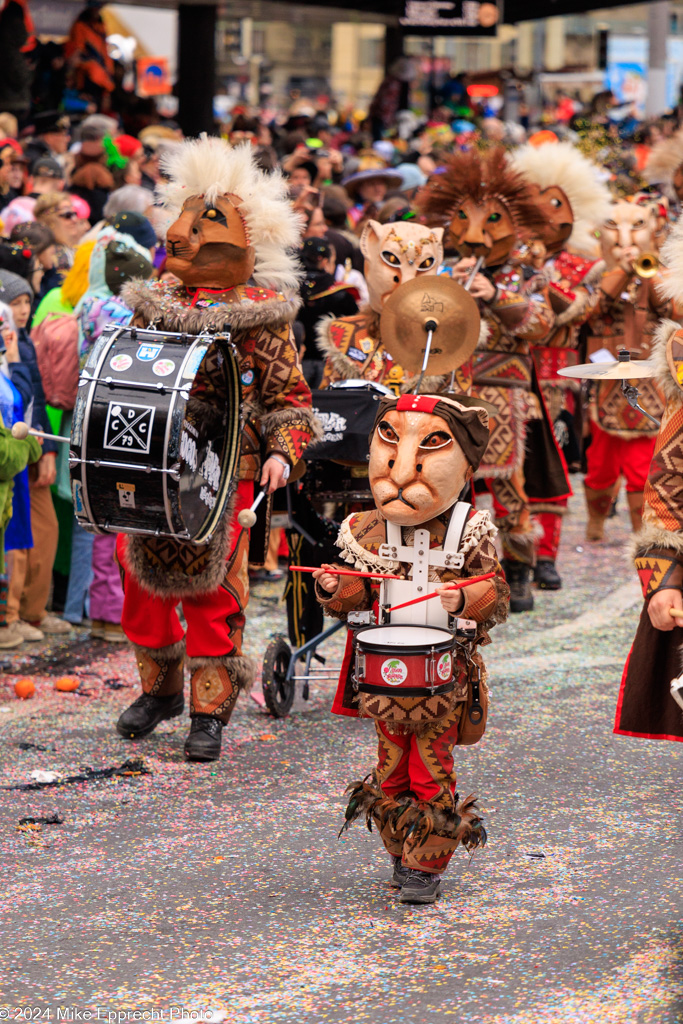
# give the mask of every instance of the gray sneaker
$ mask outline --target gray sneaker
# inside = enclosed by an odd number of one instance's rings
[[[440,875],[414,870],[409,870],[408,877],[402,886],[399,895],[399,901],[403,903],[426,904],[433,904],[440,894]]]
[[[408,878],[411,870],[403,865],[400,857],[392,857],[393,865],[393,873],[391,881],[391,887],[401,889],[403,885]]]

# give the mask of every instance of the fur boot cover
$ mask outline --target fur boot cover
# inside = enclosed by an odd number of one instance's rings
[[[356,818],[364,816],[368,831],[373,832],[373,820],[380,832],[403,833],[405,841],[411,840],[415,855],[434,836],[446,838],[456,846],[461,845],[469,851],[486,844],[487,833],[472,794],[460,801],[457,792],[452,798],[449,792],[432,801],[417,801],[412,795],[407,794],[395,799],[385,795],[374,779],[371,785],[366,779],[351,784],[345,791],[351,795],[345,813],[345,822],[340,831],[339,836],[347,830]]]

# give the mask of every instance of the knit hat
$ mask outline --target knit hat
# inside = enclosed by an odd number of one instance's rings
[[[130,235],[137,243],[145,248],[150,249],[156,246],[157,242],[156,234],[149,220],[140,212],[126,210],[115,215],[110,222],[116,231],[122,234]]]
[[[382,398],[379,405],[373,429],[373,434],[383,417],[391,410],[423,412],[441,417],[448,424],[468,461],[476,471],[489,443],[489,418],[487,410],[480,406],[469,396],[460,396],[449,398],[442,396],[406,394],[397,399],[392,396]]]
[[[23,295],[27,295],[32,302],[33,299],[33,290],[27,281],[17,274],[4,270],[0,270],[0,301],[10,304],[14,300]]]

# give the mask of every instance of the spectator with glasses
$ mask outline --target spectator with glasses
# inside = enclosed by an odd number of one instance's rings
[[[70,195],[57,192],[48,192],[41,195],[36,202],[34,213],[36,221],[50,229],[55,239],[55,269],[59,275],[59,285],[73,263],[74,252],[83,234]]]

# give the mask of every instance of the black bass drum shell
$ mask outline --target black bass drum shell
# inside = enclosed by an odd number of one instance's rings
[[[209,541],[226,508],[237,479],[241,440],[241,389],[237,359],[228,335],[185,335],[148,329],[107,326],[90,354],[81,375],[73,417],[70,450],[71,487],[76,518],[85,529],[97,533],[120,532],[132,534],[165,536],[201,543]]]

